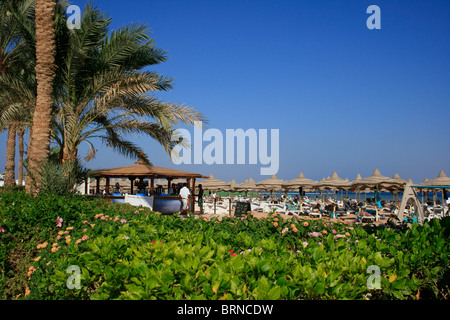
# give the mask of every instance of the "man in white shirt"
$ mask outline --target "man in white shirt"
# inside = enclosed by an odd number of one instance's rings
[[[187,213],[188,207],[188,198],[190,194],[190,192],[185,183],[182,188],[180,190],[179,194],[181,198],[182,205],[182,209],[180,213],[185,212]]]

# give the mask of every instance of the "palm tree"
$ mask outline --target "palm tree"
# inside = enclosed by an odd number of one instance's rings
[[[19,23],[23,48],[20,56],[22,60],[16,72],[12,72],[0,82],[9,89],[0,92],[0,127],[14,123],[18,129],[20,139],[23,126],[30,125],[26,187],[28,192],[32,189],[30,170],[39,185],[39,170],[48,157],[49,144],[46,133],[49,122],[52,129],[51,136],[60,146],[62,162],[76,161],[80,144],[85,141],[92,147],[87,159],[96,155],[92,139],[98,138],[114,149],[130,157],[136,157],[148,164],[149,160],[140,147],[128,140],[125,136],[136,133],[146,135],[157,140],[168,153],[175,144],[170,138],[177,125],[192,124],[196,121],[206,122],[203,116],[191,107],[164,102],[154,97],[150,93],[172,89],[172,79],[163,76],[144,68],[166,61],[166,53],[155,46],[145,25],[132,24],[111,32],[107,31],[111,19],[90,4],[86,5],[80,30],[68,30],[65,15],[66,2],[61,1],[54,7],[54,1],[37,0],[34,11],[34,0],[10,1],[13,15]],[[18,122],[18,118],[28,121]]]
[[[39,179],[37,173],[48,157],[50,145],[51,122],[52,116],[53,94],[53,82],[55,74],[55,54],[56,50],[55,39],[55,24],[54,13],[56,5],[56,0],[36,0],[35,15],[36,58],[36,81],[37,85],[36,94],[36,105],[33,117],[33,128],[30,134],[28,153],[28,171],[31,171],[34,175],[36,187],[39,185]],[[32,189],[32,178],[29,173],[26,178],[26,189],[29,193]]]
[[[13,186],[15,183],[15,153],[16,129],[20,132],[19,137],[19,151],[22,161],[19,158],[19,180],[21,181],[23,169],[20,164],[23,163],[23,125],[26,120],[22,115],[28,112],[23,109],[24,105],[22,104],[24,96],[16,92],[12,93],[17,86],[21,87],[21,81],[32,76],[26,69],[34,59],[32,57],[30,48],[23,39],[21,31],[21,24],[17,19],[18,14],[23,22],[30,16],[30,12],[33,6],[32,1],[26,0],[13,1],[11,0],[0,0],[0,89],[0,131],[8,130],[7,146],[6,151],[5,186]],[[17,111],[21,109],[22,117]]]
[[[62,150],[62,162],[77,160],[79,146],[83,142],[89,143],[91,147],[87,160],[96,155],[92,139],[98,138],[115,150],[127,156],[138,158],[149,165],[149,160],[140,147],[124,137],[130,134],[145,134],[156,140],[169,152],[175,146],[170,137],[176,126],[183,124],[193,124],[196,120],[204,121],[204,117],[192,108],[161,101],[149,94],[153,92],[172,89],[172,80],[154,72],[142,69],[166,61],[166,53],[155,47],[153,40],[149,36],[149,30],[146,25],[132,24],[108,33],[108,29],[111,19],[90,4],[84,8],[80,31],[72,29],[70,33],[57,38],[57,47],[62,49],[58,54],[58,68],[55,79],[57,112],[55,119],[53,137]]]

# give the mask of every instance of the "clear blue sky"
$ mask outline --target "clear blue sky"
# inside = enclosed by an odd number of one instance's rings
[[[441,169],[450,175],[450,129],[450,0],[414,0],[396,1],[374,0],[302,0],[285,1],[243,0],[238,1],[188,0],[141,1],[135,0],[95,0],[94,4],[113,18],[112,29],[133,22],[147,23],[158,46],[168,51],[168,61],[152,69],[175,79],[174,90],[158,95],[164,100],[193,106],[209,119],[209,128],[219,129],[225,134],[225,129],[280,129],[280,168],[276,176],[282,179],[294,179],[301,171],[309,178],[319,180],[336,171],[341,178],[354,179],[357,173],[368,177],[377,167],[383,175],[392,177],[394,173],[418,183],[425,178],[435,178]],[[268,177],[259,175],[260,165],[173,165],[161,147],[153,141],[137,137],[133,140],[141,145],[155,165],[214,175],[220,179],[241,182],[252,176],[257,182]],[[97,142],[98,156],[86,165],[92,169],[130,164],[134,162],[110,151]],[[370,30],[366,27],[367,7],[373,4],[381,8],[381,30]],[[1,134],[0,154],[4,154],[7,134]],[[5,158],[0,156],[0,169],[5,167]],[[74,0],[82,9],[86,1]],[[81,156],[87,151],[87,146],[80,150]]]

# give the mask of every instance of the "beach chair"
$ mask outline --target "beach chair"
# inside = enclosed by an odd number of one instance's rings
[[[326,206],[324,211],[332,217],[330,218],[337,218],[339,214],[340,215],[341,215],[346,212],[338,208],[339,207],[335,204],[331,204]]]
[[[253,202],[249,204],[251,204],[251,211],[258,212],[263,212],[263,208],[260,205],[260,203]]]
[[[376,218],[374,215],[366,211],[361,211],[356,215],[358,220],[361,222],[365,222],[362,220],[369,220],[369,222],[374,222]]]
[[[351,202],[349,201],[345,201],[344,204],[344,209],[347,213],[347,214],[351,213],[355,213],[358,212],[358,208]]]
[[[322,216],[322,214],[320,210],[314,209],[312,210],[308,213],[308,216],[313,217],[317,217],[321,218]]]
[[[309,207],[305,208],[304,209],[304,213],[308,215],[310,217],[317,217],[321,218],[322,216],[323,211],[322,208],[311,207],[307,208]]]
[[[283,204],[279,204],[276,206],[272,206],[271,211],[275,210],[275,212],[280,213],[286,213],[286,209]]]
[[[302,211],[296,208],[296,206],[291,203],[286,203],[286,207],[285,214],[290,215],[290,214],[298,216],[302,213]]]
[[[286,210],[282,204],[273,204],[266,202],[262,202],[261,205],[263,212],[268,213],[277,212],[281,213],[285,213]]]
[[[430,207],[427,208],[429,213],[427,218],[427,221],[429,221],[434,218],[441,219],[445,216],[448,210],[449,209],[447,208],[443,209],[440,205],[439,207],[430,208]]]

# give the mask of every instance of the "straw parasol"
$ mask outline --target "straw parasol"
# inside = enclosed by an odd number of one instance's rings
[[[257,186],[255,181],[251,178],[247,180],[246,180],[242,183],[237,185],[235,188],[239,191],[249,191],[258,190],[261,188]]]
[[[272,195],[274,190],[279,190],[281,191],[284,180],[277,178],[275,174],[273,174],[270,179],[263,180],[257,183],[256,182],[256,186],[269,191],[272,191]]]
[[[370,188],[374,189],[378,187],[378,185],[384,182],[385,183],[394,183],[391,178],[382,175],[378,169],[375,169],[372,175],[368,177],[356,181],[355,182],[356,178],[351,184],[352,187],[363,188]]]
[[[432,179],[427,181],[425,185],[436,186],[450,186],[450,178],[448,177],[447,176],[443,170],[441,170],[436,178]],[[422,184],[424,184],[423,182]]]
[[[397,183],[390,178],[382,175],[378,169],[375,169],[372,175],[368,177],[352,183],[352,186],[355,186],[363,188],[368,188],[376,190],[378,190],[378,188],[382,183],[393,184]],[[376,214],[376,221],[379,221],[378,208],[379,207],[375,206]]]
[[[350,182],[349,183],[349,190],[356,193],[355,198],[357,201],[358,199],[358,193],[360,198],[361,191],[362,192],[360,188],[357,187],[357,182],[358,182],[363,179],[362,178],[360,174],[361,173],[357,173],[357,174],[354,180]]]
[[[400,177],[396,172],[392,178],[393,181],[402,185],[406,185],[407,181],[401,178]]]
[[[229,182],[231,189],[231,191],[234,191],[238,185],[235,180],[234,178],[233,180]]]
[[[325,183],[326,178],[325,180],[324,176],[322,179],[314,184],[313,187],[316,190],[324,190],[324,187],[321,186]]]
[[[230,183],[221,180],[216,178],[215,178],[212,173],[206,180],[200,182],[201,185],[202,183],[202,188],[205,190],[214,190],[218,191],[223,190],[230,190]]]
[[[407,185],[407,181],[403,179],[402,179],[396,172],[390,181],[381,182],[379,185],[382,191],[387,191],[393,194],[393,197],[397,198],[399,192],[404,190],[406,183]]]
[[[352,185],[357,182],[361,180],[362,180],[362,178],[360,174],[358,173],[355,178],[351,183]]]
[[[396,173],[391,179],[386,181],[382,181],[378,186],[385,189],[389,190],[389,192],[403,190],[407,182],[406,180],[400,178],[400,176]]]
[[[271,178],[256,183],[256,186],[258,186],[268,190],[274,190],[281,189],[284,181],[281,179],[277,178],[275,174],[274,173],[271,177]]]
[[[311,188],[318,182],[304,177],[303,173],[301,172],[298,176],[297,178],[283,182],[282,186],[287,189],[294,189],[302,187],[305,188]]]
[[[450,186],[450,178],[448,177],[447,176],[443,170],[441,170],[436,178],[426,181],[422,182],[422,185],[437,186],[447,187]],[[442,188],[442,203],[445,204],[445,188]],[[435,204],[436,198],[435,200],[436,194],[436,189],[433,188],[433,199]]]
[[[326,179],[322,182],[322,180],[319,184],[320,186],[326,189],[342,189],[346,187],[350,187],[350,183],[339,177],[336,172],[333,172],[332,176]]]

